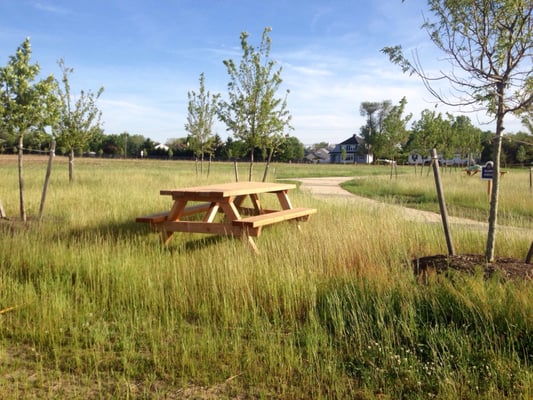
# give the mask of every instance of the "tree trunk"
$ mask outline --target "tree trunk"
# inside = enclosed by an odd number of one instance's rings
[[[51,173],[53,158],[55,154],[55,148],[56,144],[55,140],[52,140],[50,147],[50,151],[48,163],[47,170],[45,177],[45,181],[44,183],[40,206],[38,219],[41,220],[43,215],[44,210],[44,206],[46,198],[48,186],[49,184],[49,180]]]
[[[487,240],[485,254],[486,259],[490,262],[494,261],[495,253],[495,246],[497,222],[499,192],[500,172],[500,161],[503,135],[503,113],[498,113],[496,125],[496,136],[494,146],[494,164],[490,205],[489,215]]]
[[[238,182],[239,180],[238,167],[237,160],[234,160],[234,169],[235,181]]]
[[[499,82],[497,85],[498,107],[496,115],[496,136],[494,146],[494,163],[492,184],[491,201],[489,215],[489,222],[485,255],[486,259],[490,262],[494,261],[497,220],[500,176],[500,161],[502,148],[503,132],[504,129],[503,122],[505,114],[504,102],[505,88],[505,82]]]
[[[262,181],[265,182],[266,182],[268,175],[269,170],[271,161],[273,154],[274,151],[272,147],[270,150],[266,165],[265,164],[265,168]]]
[[[68,158],[69,164],[69,183],[73,183],[75,179],[74,172],[74,149],[71,149],[69,155],[69,160]]]
[[[18,147],[18,168],[19,182],[20,214],[21,219],[24,223],[27,220],[25,207],[24,196],[24,190],[23,167],[23,134],[19,134]]]
[[[249,181],[252,181],[253,168],[254,160],[254,147],[252,147],[251,151],[251,155],[249,169]]]

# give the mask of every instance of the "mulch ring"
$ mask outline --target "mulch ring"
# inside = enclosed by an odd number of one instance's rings
[[[496,272],[506,279],[524,280],[529,281],[533,280],[533,264],[529,264],[524,261],[510,258],[496,257],[494,262],[488,263],[483,255],[467,254],[461,255],[436,255],[417,258],[413,260],[413,266],[415,274],[424,276],[431,272],[442,273],[450,270],[454,270],[471,274],[481,271],[486,279],[492,277]]]

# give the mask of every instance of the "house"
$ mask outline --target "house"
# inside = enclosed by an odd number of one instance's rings
[[[307,155],[305,157],[306,162],[313,163],[329,163],[330,161],[330,153],[328,149],[324,148],[320,148],[318,149],[309,151]]]
[[[161,144],[157,144],[154,148],[156,150],[160,150],[167,151],[169,150],[169,146],[168,146],[164,144],[160,143]]]
[[[360,163],[369,164],[373,162],[373,156],[367,153],[365,146],[365,142],[363,138],[353,134],[350,138],[335,146],[335,147],[330,153],[330,163]]]

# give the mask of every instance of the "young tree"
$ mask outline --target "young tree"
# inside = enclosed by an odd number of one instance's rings
[[[399,104],[391,107],[388,113],[383,120],[382,129],[380,136],[380,149],[381,155],[395,159],[398,153],[408,140],[408,134],[407,125],[412,117],[412,114],[404,115],[403,116],[407,102],[405,97],[400,100]]]
[[[23,146],[25,136],[44,132],[46,128],[54,125],[57,118],[57,99],[55,95],[57,84],[52,75],[35,83],[40,70],[39,64],[30,64],[32,51],[29,37],[19,47],[14,56],[10,56],[8,64],[0,69],[0,130],[15,138],[17,143],[18,153],[19,192],[20,200],[20,216],[22,221],[27,221],[24,196],[23,159]]]
[[[218,111],[219,117],[236,138],[245,142],[249,150],[250,158],[249,180],[252,180],[252,174],[254,159],[254,149],[259,148],[265,148],[271,143],[269,139],[284,132],[286,128],[290,128],[291,117],[287,107],[287,98],[277,98],[276,94],[282,82],[281,75],[281,68],[275,70],[276,61],[270,59],[271,40],[268,35],[271,29],[267,27],[263,33],[260,45],[257,49],[248,43],[249,33],[243,32],[240,37],[243,55],[238,67],[233,60],[224,60],[230,79],[228,90],[229,101],[220,101]]]
[[[187,122],[184,128],[190,133],[189,144],[194,153],[196,158],[200,157],[201,173],[203,173],[203,164],[205,153],[212,154],[212,146],[214,141],[213,126],[217,110],[217,104],[219,100],[219,94],[212,95],[210,92],[205,90],[205,80],[204,73],[200,74],[200,85],[199,92],[188,91],[188,113]]]
[[[58,96],[61,102],[58,140],[60,146],[68,152],[69,162],[69,183],[74,182],[74,156],[76,150],[82,150],[90,141],[92,137],[98,134],[101,130],[101,112],[95,103],[105,89],[101,87],[96,94],[90,91],[86,93],[82,90],[76,102],[72,97],[69,79],[69,75],[73,72],[73,68],[67,68],[61,58],[58,63],[62,72],[62,79],[63,87],[58,88]]]
[[[424,159],[430,156],[431,149],[436,148],[439,153],[443,153],[446,146],[444,139],[451,128],[449,120],[444,119],[441,113],[437,113],[433,110],[426,110],[422,110],[420,119],[413,123],[409,147],[412,153],[420,154]]]
[[[278,151],[282,144],[289,138],[288,134],[284,135],[280,132],[271,136],[267,136],[263,142],[263,148],[266,153],[268,150],[268,154],[264,171],[262,180],[264,183],[267,179],[270,166],[275,152]]]
[[[458,146],[456,150],[459,151],[462,157],[467,157],[469,165],[476,158],[478,158],[481,152],[481,130],[473,126],[469,117],[461,115],[456,117],[452,125],[453,130],[455,131],[458,142]]]
[[[401,66],[404,72],[414,73],[421,78],[429,92],[442,103],[454,106],[472,106],[486,111],[496,119],[496,131],[494,143],[494,170],[489,217],[489,223],[485,255],[488,261],[493,261],[495,246],[500,179],[500,158],[505,116],[511,113],[518,115],[531,108],[533,101],[533,20],[532,16],[533,4],[532,0],[457,0],[452,2],[445,0],[428,0],[428,4],[435,20],[426,19],[424,27],[433,43],[445,54],[450,65],[449,73],[441,71],[438,76],[430,76],[425,73],[417,56],[411,61],[403,55],[401,46],[387,47],[381,50],[387,54],[392,62]],[[449,83],[452,96],[448,98],[434,86],[435,80],[444,80]]]
[[[361,134],[365,141],[368,155],[380,155],[381,152],[382,140],[381,134],[383,129],[383,122],[390,111],[393,103],[389,100],[379,102],[372,102],[366,101],[361,103],[360,108],[360,115],[367,117],[367,124],[361,128]]]

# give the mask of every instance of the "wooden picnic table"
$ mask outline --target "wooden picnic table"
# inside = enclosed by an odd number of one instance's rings
[[[262,227],[287,220],[306,221],[310,215],[316,213],[317,209],[309,208],[293,208],[288,195],[289,190],[295,189],[297,185],[286,183],[246,182],[227,183],[193,187],[161,190],[160,195],[171,196],[173,204],[169,211],[136,218],[137,222],[149,223],[154,230],[161,232],[162,241],[167,245],[175,232],[201,233],[238,236],[247,241],[252,247],[254,251],[258,251],[252,237],[261,235]],[[267,209],[263,207],[259,196],[263,194],[274,194],[280,206],[274,209]],[[186,218],[193,215],[197,215],[195,219]]]

